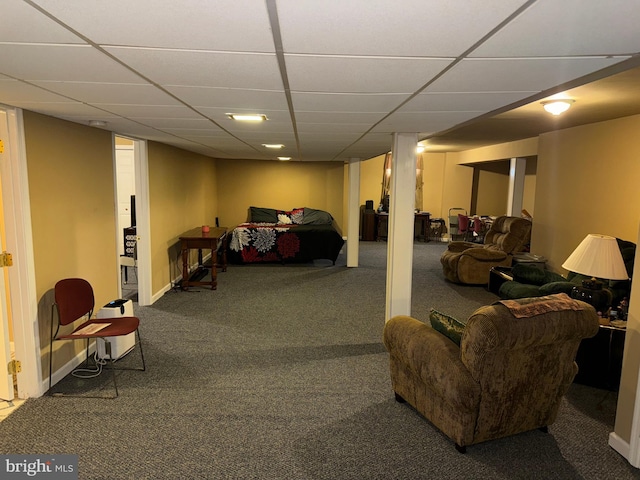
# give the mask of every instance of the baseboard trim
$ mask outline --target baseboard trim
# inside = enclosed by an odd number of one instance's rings
[[[629,461],[630,446],[629,443],[624,440],[618,435],[614,432],[609,433],[609,440],[608,444],[616,451],[628,461]]]

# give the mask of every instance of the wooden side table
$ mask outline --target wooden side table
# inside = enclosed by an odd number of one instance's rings
[[[208,232],[203,232],[202,227],[198,227],[190,230],[180,236],[183,270],[181,289],[186,291],[191,286],[211,286],[212,291],[217,289],[217,253],[219,245],[222,249],[222,271],[225,272],[227,265],[226,255],[227,227],[211,227]],[[198,269],[193,274],[195,278],[199,278],[205,269],[202,259],[202,250],[207,249],[211,250],[212,262],[210,281],[191,280],[189,276],[189,251],[193,249],[198,249]]]

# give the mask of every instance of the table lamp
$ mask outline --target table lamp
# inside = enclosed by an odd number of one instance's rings
[[[597,279],[616,280],[625,280],[629,278],[616,238],[597,234],[588,234],[562,265],[562,267],[572,272],[592,277],[588,280],[583,280],[582,285],[574,287],[571,293],[572,298],[584,301],[594,306],[597,311],[605,312],[609,308],[611,301],[610,291],[603,290],[603,283]]]

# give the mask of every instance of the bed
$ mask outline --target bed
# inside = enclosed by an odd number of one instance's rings
[[[249,207],[249,221],[236,226],[231,233],[228,245],[228,262],[237,264],[260,263],[306,263],[314,260],[325,259],[335,262],[344,244],[344,240],[333,224],[333,217],[326,211],[309,208],[299,208],[288,211],[257,207]]]

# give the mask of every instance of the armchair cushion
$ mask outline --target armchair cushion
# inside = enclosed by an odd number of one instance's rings
[[[452,341],[457,345],[460,345],[461,339],[465,324],[455,318],[431,308],[429,317],[432,328],[441,333]]]

